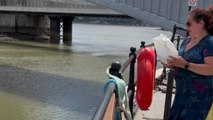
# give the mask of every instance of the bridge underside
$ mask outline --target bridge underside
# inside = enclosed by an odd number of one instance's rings
[[[89,15],[122,15],[122,14],[118,12],[108,8],[95,4],[81,0],[1,0],[0,3],[0,12],[26,13],[49,14],[65,14],[70,15],[74,14]]]
[[[61,1],[53,0],[1,0],[0,3],[0,32],[9,33],[22,34],[36,36],[46,35],[50,35],[50,43],[59,43],[62,38],[64,42],[65,41],[72,41],[72,22],[75,16],[109,16],[130,17],[110,9],[88,2],[76,0],[59,0]],[[61,36],[60,32],[61,28],[63,28],[63,36]]]
[[[54,43],[56,44],[60,43],[60,40],[67,41],[72,41],[72,21],[74,20],[74,16],[53,16],[41,15],[21,14],[0,14],[0,33],[4,34],[13,35],[24,35],[25,37],[28,36],[27,38],[33,39],[40,38],[43,36],[47,36],[44,38],[49,39],[47,38],[49,35],[50,43]],[[60,34],[62,30],[63,28],[63,32],[64,33]]]

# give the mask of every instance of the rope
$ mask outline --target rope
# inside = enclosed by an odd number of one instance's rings
[[[116,88],[116,92],[117,102],[116,107],[117,113],[115,115],[116,118],[114,119],[117,120],[119,119],[118,115],[119,117],[119,113],[124,112],[124,116],[126,117],[126,120],[132,120],[132,117],[130,112],[128,100],[127,93],[126,84],[123,79],[121,79],[115,76],[110,74],[109,72],[109,68],[107,68],[106,72],[109,77],[109,78],[106,82],[104,86],[104,92],[105,92],[107,87],[111,82],[115,84]]]

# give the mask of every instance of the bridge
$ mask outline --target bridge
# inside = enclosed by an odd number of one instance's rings
[[[188,13],[189,7],[188,0],[85,0],[92,2],[96,4],[102,5],[130,16],[134,18],[148,22],[169,30],[172,30],[175,24],[179,26],[184,28],[185,26],[186,18]],[[213,4],[213,0],[197,0],[196,7],[200,7],[205,8],[209,6],[211,4]],[[190,0],[192,1],[196,1],[196,0]]]
[[[0,23],[1,29],[7,30],[9,29],[20,33],[24,32],[28,32],[38,34],[42,34],[41,31],[43,32],[46,28],[50,29],[50,40],[57,43],[59,39],[60,27],[60,22],[63,22],[63,35],[64,41],[71,41],[72,25],[72,21],[75,16],[80,16],[84,15],[95,16],[129,16],[135,18],[139,20],[146,21],[150,23],[171,31],[176,23],[176,25],[184,28],[185,26],[186,19],[189,9],[188,0],[127,0],[0,0]],[[197,5],[199,7],[206,7],[210,4],[213,4],[213,0],[198,0]],[[24,30],[25,27],[32,28],[29,30]]]
[[[60,28],[63,27],[63,41],[72,41],[72,22],[76,16],[127,16],[111,9],[93,3],[80,0],[0,0],[0,32],[9,33],[27,34],[32,35],[39,36],[45,34],[50,34],[50,43],[60,43]],[[63,22],[63,25],[60,24]]]
[[[81,0],[1,0],[0,5],[1,6],[0,9],[1,12],[10,12],[21,13],[44,14],[61,14],[66,15],[64,14],[71,15],[75,14],[86,15],[121,15],[121,13],[105,7],[101,5],[94,4],[90,2],[88,2]]]

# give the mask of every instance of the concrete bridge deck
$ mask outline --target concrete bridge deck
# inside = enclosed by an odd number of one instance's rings
[[[122,15],[121,13],[111,9],[105,7],[101,5],[93,4],[93,3],[80,0],[17,0],[19,1],[13,0],[1,0],[0,5],[0,12],[4,12],[23,13],[28,13],[52,14],[68,14],[70,15],[75,14],[79,14],[98,15]]]

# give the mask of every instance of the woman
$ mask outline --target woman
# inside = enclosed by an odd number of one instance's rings
[[[184,40],[179,50],[179,57],[176,58],[171,56],[167,61],[167,67],[171,66],[175,68],[176,92],[175,98],[172,106],[170,114],[168,120],[205,120],[213,100],[213,35],[213,7],[209,7],[209,10],[201,9],[198,8],[193,10],[189,13],[186,25],[189,33],[189,37]]]

